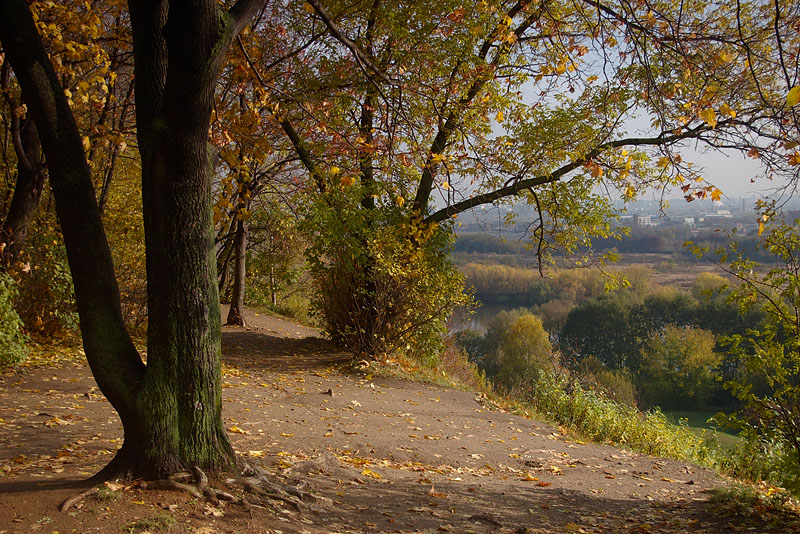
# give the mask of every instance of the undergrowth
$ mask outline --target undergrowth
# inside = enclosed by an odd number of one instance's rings
[[[716,515],[733,518],[746,529],[752,531],[764,526],[781,529],[786,532],[796,532],[800,525],[797,506],[790,498],[787,492],[781,488],[762,484],[751,486],[739,484],[718,488],[712,491],[712,509]]]

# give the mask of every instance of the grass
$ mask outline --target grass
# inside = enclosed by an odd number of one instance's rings
[[[160,513],[152,517],[138,520],[120,528],[124,531],[132,534],[136,532],[155,531],[161,532],[169,530],[176,522],[175,517],[167,513]]]
[[[730,450],[740,443],[741,439],[738,435],[730,432],[723,431],[719,427],[709,420],[719,412],[706,410],[704,411],[665,411],[664,413],[670,421],[676,424],[684,422],[692,432],[701,437],[706,437],[710,431],[716,440],[723,449]]]

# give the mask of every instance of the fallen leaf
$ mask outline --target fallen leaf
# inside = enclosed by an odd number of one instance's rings
[[[378,473],[371,470],[367,468],[366,468],[360,473],[364,476],[365,476],[377,479],[382,479],[382,476]]]

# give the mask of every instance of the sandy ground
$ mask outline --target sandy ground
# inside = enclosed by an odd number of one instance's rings
[[[58,504],[86,488],[82,481],[108,462],[122,441],[121,427],[114,411],[101,395],[79,353],[73,358],[56,357],[46,365],[26,367],[0,375],[0,533],[169,532],[323,533],[368,532],[446,532],[471,533],[584,532],[682,533],[687,532],[786,532],[761,525],[745,525],[714,515],[708,490],[728,483],[703,468],[580,441],[543,423],[492,410],[478,394],[417,383],[341,372],[349,356],[319,336],[317,331],[278,318],[249,314],[250,328],[224,327],[224,418],[234,447],[241,455],[266,468],[283,486],[303,485],[318,501],[301,512],[279,500],[212,506],[183,492],[146,490],[135,484],[108,488],[67,512],[58,511]]]

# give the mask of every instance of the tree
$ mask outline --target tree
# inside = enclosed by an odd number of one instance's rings
[[[711,332],[686,326],[678,326],[669,324],[661,330],[652,332],[645,342],[642,351],[642,359],[639,382],[642,396],[648,406],[659,406],[663,409],[699,409],[707,406],[715,385],[715,370],[722,360],[721,355],[714,352],[715,337]]]
[[[455,1],[427,4],[311,2],[305,14],[295,5],[299,17],[307,17],[308,50],[324,48],[325,54],[298,54],[286,77],[300,72],[303,82],[314,87],[315,99],[286,99],[283,83],[271,94],[281,111],[274,113],[307,169],[309,190],[316,189],[319,209],[328,210],[337,200],[339,214],[350,222],[340,239],[362,264],[352,284],[323,284],[338,277],[321,277],[318,286],[329,293],[360,286],[358,310],[374,310],[374,280],[365,275],[374,261],[372,231],[385,232],[381,225],[436,228],[467,210],[490,203],[524,200],[533,205],[532,245],[542,259],[559,247],[591,262],[591,238],[617,234],[610,224],[614,197],[628,200],[650,185],[681,187],[688,200],[723,194],[679,153],[688,141],[715,149],[734,149],[753,157],[763,150],[769,172],[787,172],[783,129],[788,113],[777,83],[757,83],[759,79],[773,80],[781,73],[780,56],[796,39],[790,31],[798,16],[796,8],[775,13],[765,2],[679,2],[505,2],[496,0],[465,6]],[[628,134],[635,115],[652,119],[645,135]],[[776,24],[784,33],[777,44],[769,39]],[[344,321],[330,326],[354,330],[365,327]],[[333,266],[339,247],[325,251]],[[317,83],[329,73],[342,82]],[[340,196],[340,190],[354,188],[356,192]],[[371,325],[366,341],[376,338]]]
[[[74,282],[85,352],[99,387],[120,415],[125,433],[124,444],[110,464],[98,476],[107,477],[123,473],[157,479],[193,465],[220,470],[233,468],[235,458],[221,422],[220,365],[220,321],[211,208],[211,183],[207,141],[214,86],[229,45],[262,2],[241,0],[226,10],[216,2],[130,1],[129,6],[135,64],[137,134],[142,162],[142,178],[148,288],[148,359],[146,367],[126,332],[121,315],[119,294],[81,137],[68,102],[24,0],[10,0],[0,4],[0,40],[33,115],[49,167],[50,179]]]
[[[109,197],[109,189],[119,162],[119,156],[126,148],[125,136],[131,124],[132,85],[128,27],[121,16],[119,2],[66,0],[62,2],[30,2],[36,24],[78,122],[94,175],[100,179],[96,184],[101,212]],[[33,119],[19,88],[12,77],[9,62],[4,57],[0,77],[4,105],[1,111],[13,151],[3,147],[3,163],[9,175],[12,168],[17,170],[13,182],[5,186],[14,193],[7,207],[0,237],[4,266],[12,271],[21,251],[40,200],[46,188],[47,167]]]
[[[800,420],[797,416],[800,406],[800,220],[789,224],[773,213],[764,218],[760,248],[772,260],[765,266],[741,254],[735,239],[726,247],[720,247],[715,251],[718,264],[730,275],[739,281],[738,287],[733,288],[731,297],[744,312],[757,308],[767,317],[763,323],[750,323],[745,331],[727,336],[733,354],[737,356],[744,371],[725,384],[743,404],[743,409],[727,419],[753,437],[769,441],[776,440],[788,447],[797,462],[800,457]],[[706,256],[710,251],[697,248],[695,253]],[[762,387],[754,387],[756,382],[764,383]]]
[[[510,389],[533,383],[538,377],[540,371],[552,372],[554,363],[551,344],[539,318],[531,314],[523,314],[511,323],[504,333],[497,349],[498,365],[499,369],[496,379],[499,383]]]
[[[566,355],[573,355],[579,359],[590,356],[596,357],[611,369],[621,369],[626,367],[634,371],[638,366],[637,329],[631,320],[635,304],[630,299],[642,298],[634,294],[618,292],[594,298],[579,306],[572,309],[569,313],[560,334],[559,342],[562,350]]]

